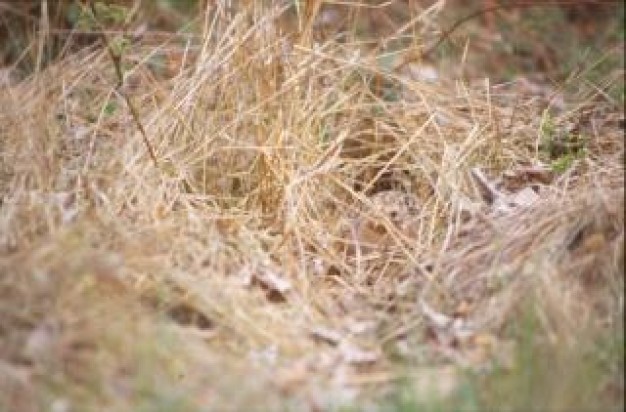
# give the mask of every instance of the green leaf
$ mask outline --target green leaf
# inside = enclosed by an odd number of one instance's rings
[[[552,171],[560,174],[568,170],[572,165],[575,159],[575,156],[571,154],[567,154],[560,157],[555,160],[551,163],[551,167]]]
[[[110,101],[108,102],[107,102],[104,108],[104,113],[108,116],[114,114],[117,109],[118,105],[114,102]]]
[[[116,56],[120,56],[123,55],[130,45],[130,42],[126,37],[122,36],[115,36],[110,42],[111,49]]]

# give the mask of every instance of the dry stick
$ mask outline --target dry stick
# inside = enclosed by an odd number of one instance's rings
[[[528,8],[538,6],[565,5],[573,6],[579,4],[593,4],[602,5],[615,4],[619,2],[619,0],[578,0],[576,1],[568,0],[543,1],[539,0],[531,1],[522,1],[511,4],[499,4],[495,6],[480,9],[458,20],[439,37],[435,44],[422,53],[422,57],[425,58],[429,56],[455,31],[462,25],[468,21],[491,12],[503,9],[511,10],[517,8]]]
[[[158,167],[158,162],[153,148],[149,140],[144,127],[140,120],[138,112],[129,95],[123,91],[124,79],[123,71],[121,65],[121,54],[116,53],[113,49],[106,35],[97,18],[97,13],[93,3],[89,3],[90,9],[94,17],[94,20],[99,27],[99,34],[106,47],[115,69],[117,80],[116,89],[124,99],[137,126],[142,136],[143,141],[148,151],[150,157],[155,167]]]

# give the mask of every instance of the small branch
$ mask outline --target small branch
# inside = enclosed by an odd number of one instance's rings
[[[445,30],[435,43],[421,54],[425,58],[432,54],[446,39],[461,26],[467,22],[482,15],[503,9],[509,10],[519,8],[528,8],[538,6],[567,5],[574,6],[580,4],[590,4],[605,5],[618,3],[620,0],[556,0],[552,1],[540,0],[532,0],[528,1],[521,1],[510,4],[503,4],[501,3],[495,6],[480,9],[456,21],[452,26]]]
[[[122,67],[122,55],[114,50],[108,38],[100,24],[97,18],[97,13],[94,4],[90,1],[89,6],[99,30],[99,34],[106,48],[114,66],[117,79],[116,89],[124,99],[135,122],[142,136],[143,141],[148,151],[150,157],[155,167],[158,167],[158,163],[156,155],[150,142],[146,131],[140,119],[138,112],[129,95],[123,91],[124,77]]]

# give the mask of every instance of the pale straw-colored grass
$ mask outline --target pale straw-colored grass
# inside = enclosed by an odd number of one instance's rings
[[[329,410],[344,405],[378,404],[399,381],[419,382],[434,372],[435,389],[414,392],[433,399],[454,390],[461,376],[447,367],[487,370],[494,362],[508,364],[508,348],[517,344],[506,331],[530,300],[541,321],[541,336],[574,349],[587,330],[618,330],[623,310],[623,138],[611,119],[621,112],[600,94],[572,102],[552,120],[560,131],[584,108],[597,118],[587,152],[564,173],[539,183],[518,170],[546,161],[540,147],[544,101],[487,84],[415,80],[408,71],[385,68],[375,57],[376,49],[335,39],[316,44],[311,38],[283,35],[274,22],[285,10],[258,11],[207,14],[202,36],[158,46],[135,43],[124,58],[129,65],[125,89],[136,105],[159,163],[155,167],[115,84],[114,70],[104,50],[93,47],[68,56],[23,80],[6,84],[0,93],[0,274],[0,405],[9,410],[48,410],[51,405],[69,405],[70,410],[275,410]],[[482,170],[502,197],[534,185],[538,200],[501,209],[483,198],[471,170]],[[183,57],[177,69],[160,78],[149,64],[171,54]],[[603,382],[617,379],[608,371]],[[551,406],[572,406],[561,400]]]

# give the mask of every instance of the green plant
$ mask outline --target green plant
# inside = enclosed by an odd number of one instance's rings
[[[558,173],[563,173],[573,165],[575,160],[584,158],[587,152],[587,139],[581,134],[564,130],[558,126],[554,118],[547,111],[544,111],[540,125],[540,144],[539,149],[554,171]]]

